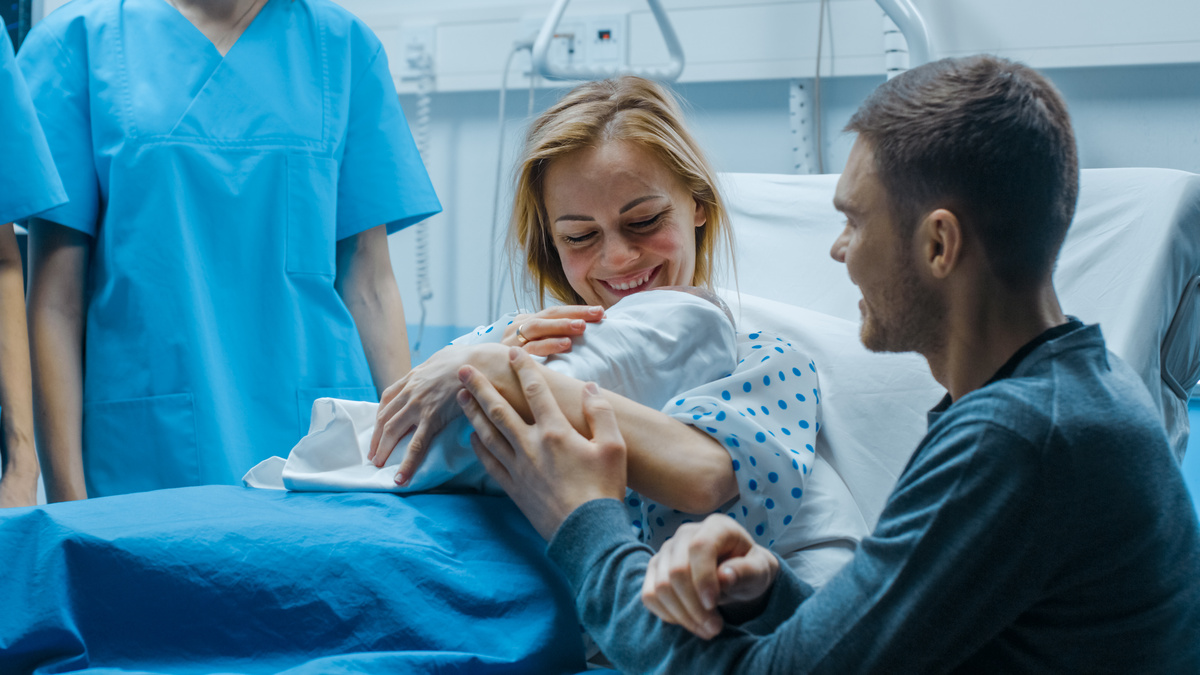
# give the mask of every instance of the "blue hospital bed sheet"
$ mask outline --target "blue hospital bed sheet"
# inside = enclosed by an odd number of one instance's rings
[[[574,673],[584,669],[580,630],[567,584],[544,554],[545,544],[507,497],[435,494],[409,496],[372,493],[290,493],[223,486],[166,490],[9,511],[0,515],[0,544],[5,568],[0,576],[0,661],[1,673],[122,672],[197,673]]]

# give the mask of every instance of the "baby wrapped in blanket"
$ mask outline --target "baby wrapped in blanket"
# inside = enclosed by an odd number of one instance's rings
[[[673,395],[730,375],[737,363],[734,323],[720,298],[700,288],[681,287],[634,294],[611,307],[602,321],[590,325],[584,335],[574,338],[571,351],[543,359],[544,366],[583,381],[594,381],[600,387],[653,408],[661,408]],[[376,418],[377,403],[323,398],[314,402],[309,433],[294,447],[286,460],[275,456],[254,467],[243,479],[248,486],[299,491],[385,491],[401,493],[448,489],[501,493],[476,459],[469,442],[470,426],[460,414],[434,438],[428,455],[407,485],[398,487],[392,478],[407,449],[407,436],[382,468],[366,460]],[[455,340],[454,345],[471,345],[498,341],[507,319]]]
[[[830,514],[822,514],[822,532],[807,532],[799,509],[811,473],[820,462],[813,451],[819,423],[819,392],[815,365],[782,337],[760,331],[738,333],[724,303],[705,290],[690,287],[646,291],[623,299],[608,309],[605,318],[574,339],[571,351],[545,358],[544,366],[657,409],[714,437],[729,451],[740,495],[720,509],[743,524],[763,544],[787,557],[790,551],[831,539],[846,539],[839,533],[866,527],[838,527],[839,537],[827,535]],[[314,404],[310,430],[285,460],[276,456],[257,465],[243,478],[247,486],[302,491],[384,491],[402,493],[437,490],[501,491],[478,462],[469,444],[470,426],[460,414],[433,439],[428,455],[405,487],[397,486],[393,477],[406,449],[406,438],[380,469],[367,459],[378,406],[374,403],[319,398]],[[657,548],[683,523],[700,518],[656,503],[629,490],[625,499],[631,526],[647,544]],[[810,498],[826,509],[850,498],[832,471],[828,481],[817,480]],[[507,319],[457,339],[454,344],[499,342]],[[835,565],[824,565],[811,581],[821,582]]]

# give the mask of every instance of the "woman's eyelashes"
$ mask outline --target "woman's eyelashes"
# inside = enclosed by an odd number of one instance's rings
[[[668,211],[664,211],[647,220],[630,223],[629,227],[635,230],[642,231],[649,229],[659,224],[664,218],[667,215]]]
[[[569,235],[565,234],[561,235],[561,238],[564,243],[570,245],[575,245],[584,243],[595,236],[595,232],[587,232],[587,233],[576,235]]]
[[[628,223],[624,226],[635,234],[645,234],[655,231],[665,220],[672,209],[666,209],[647,219]],[[597,230],[568,233],[560,233],[559,237],[564,244],[574,246],[588,243],[597,237]]]

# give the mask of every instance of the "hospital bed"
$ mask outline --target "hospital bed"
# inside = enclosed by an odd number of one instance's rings
[[[0,513],[0,672],[148,672],[321,673],[325,672],[570,673],[585,668],[570,592],[544,556],[541,541],[507,499],[488,496],[292,493],[216,486],[170,490]],[[845,481],[866,521],[874,523],[894,482],[924,430],[924,413],[943,393],[916,355],[870,354],[857,343],[857,291],[827,252],[843,221],[830,205],[836,176],[723,175],[737,242],[737,277],[723,293],[746,329],[771,329],[786,334],[818,364],[824,410],[818,449]],[[1078,214],[1055,276],[1066,311],[1101,324],[1111,347],[1142,374],[1160,410],[1176,451],[1187,441],[1185,398],[1198,373],[1197,279],[1200,275],[1200,175],[1147,169],[1084,171]]]

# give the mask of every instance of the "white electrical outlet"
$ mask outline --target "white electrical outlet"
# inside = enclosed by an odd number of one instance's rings
[[[586,23],[587,27],[585,37],[587,56],[586,65],[598,65],[625,66],[628,61],[627,37],[628,33],[628,14],[616,14],[614,15],[600,15],[587,17]]]

